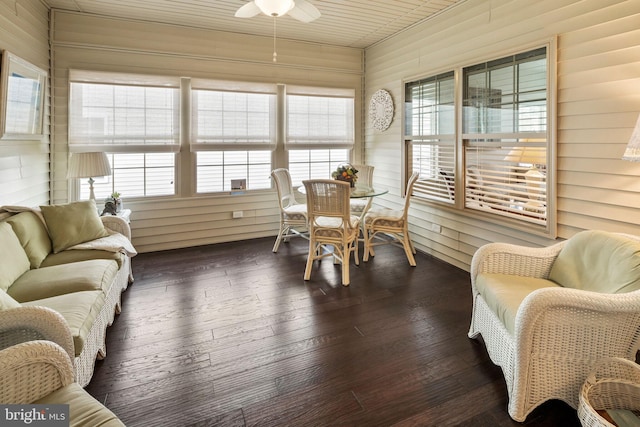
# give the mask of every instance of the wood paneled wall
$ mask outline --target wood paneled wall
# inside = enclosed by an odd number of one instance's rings
[[[48,203],[50,198],[49,185],[49,131],[50,127],[49,110],[49,96],[45,96],[44,138],[40,140],[0,140],[0,205],[17,205],[36,206]],[[0,50],[6,50],[44,70],[49,70],[49,15],[47,7],[39,1],[27,0],[0,0]]]
[[[377,89],[384,88],[391,92],[396,105],[396,114],[390,129],[384,132],[375,131],[368,122],[365,128],[365,144],[366,162],[376,166],[376,182],[391,185],[395,190],[387,199],[377,201],[390,206],[400,206],[400,173],[402,162],[402,123],[401,119],[403,80],[424,76],[502,56],[557,36],[557,176],[558,238],[567,238],[584,229],[596,229],[640,234],[640,164],[620,160],[640,111],[640,1],[512,0],[468,0],[453,9],[365,50],[365,98],[369,98]],[[462,268],[468,269],[472,255],[480,245],[494,240],[534,246],[551,244],[552,240],[518,231],[425,203],[414,202],[411,209],[411,229],[418,248]],[[432,224],[441,225],[442,232],[432,232]]]
[[[54,130],[52,140],[54,202],[67,202],[70,196],[66,175],[68,147],[67,140],[68,73],[70,69],[94,70],[177,76],[346,88],[356,90],[356,123],[362,123],[363,75],[363,50],[282,40],[278,40],[278,63],[272,63],[273,40],[269,38],[120,19],[112,19],[54,10],[52,14],[52,65]],[[129,200],[123,195],[127,207],[132,208],[132,224],[133,242],[139,252],[143,252],[276,235],[279,221],[275,190],[248,192],[244,195],[216,194],[206,196],[190,194],[186,185],[176,197],[151,200]],[[179,178],[183,183],[193,180],[192,156],[187,143],[183,141],[180,156]],[[355,159],[361,159],[362,126],[357,126]],[[232,220],[232,211],[243,210],[244,218]]]

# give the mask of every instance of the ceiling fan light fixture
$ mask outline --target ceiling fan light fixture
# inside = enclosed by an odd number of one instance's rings
[[[258,7],[265,15],[270,16],[277,17],[281,16],[285,14],[295,6],[294,0],[255,0],[255,3]]]

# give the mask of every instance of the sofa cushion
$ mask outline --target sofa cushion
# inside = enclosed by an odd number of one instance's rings
[[[0,289],[0,310],[5,310],[13,308],[19,307],[22,305],[19,303],[5,292],[4,290]]]
[[[559,287],[557,284],[549,280],[539,278],[500,274],[479,274],[476,279],[476,288],[489,307],[496,315],[507,329],[509,333],[513,335],[515,330],[515,320],[518,309],[523,300],[532,292],[539,289],[553,287]]]
[[[49,205],[40,207],[53,245],[53,252],[57,253],[74,245],[99,238],[109,236],[98,214],[96,205],[94,200],[83,201],[60,205]]]
[[[66,321],[70,329],[74,343],[75,357],[79,356],[83,349],[90,332],[99,314],[105,303],[105,295],[100,291],[81,291],[68,294],[26,302],[22,306],[44,306],[53,309],[62,315]]]
[[[77,383],[73,382],[32,403],[49,405],[54,404],[69,404],[69,426],[89,426],[112,427],[124,427],[124,425],[117,417],[114,413],[104,406],[87,392]]]
[[[18,238],[14,232],[10,224],[4,222],[0,222],[0,289],[7,291],[10,286],[24,273],[30,270],[30,262]]]
[[[103,250],[85,249],[73,249],[60,252],[56,254],[52,253],[47,256],[41,264],[41,267],[46,267],[56,265],[65,264],[94,259],[100,259],[115,260],[118,264],[119,269],[122,266],[124,254],[117,252],[112,252]]]
[[[27,211],[19,213],[7,219],[21,243],[29,259],[31,268],[38,268],[47,255],[52,251],[52,244],[43,220],[36,213]]]
[[[624,293],[640,289],[640,243],[627,237],[616,234],[598,230],[587,230],[578,233],[567,240],[553,264],[548,278],[565,287],[604,293]]]
[[[45,267],[28,271],[18,278],[9,289],[7,293],[20,303],[81,291],[100,290],[107,293],[116,276],[118,269],[118,264],[112,260],[88,260],[74,263]]]

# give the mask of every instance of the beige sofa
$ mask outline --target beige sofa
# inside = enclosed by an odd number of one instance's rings
[[[640,347],[640,237],[597,230],[586,230],[578,233],[569,239],[544,248],[534,248],[502,243],[492,243],[482,246],[473,256],[471,267],[473,306],[469,337],[477,338],[481,335],[491,360],[502,368],[509,397],[508,412],[515,421],[523,421],[537,407],[550,399],[560,399],[576,409],[578,403],[580,388],[596,363],[603,358],[612,357],[634,360]]]
[[[112,324],[115,314],[120,311],[121,294],[132,280],[131,273],[131,256],[135,256],[135,249],[131,246],[129,225],[121,218],[111,216],[99,217],[93,200],[62,205],[42,206],[36,210],[9,208],[2,208],[0,220],[0,310],[23,306],[43,306],[55,310],[66,320],[73,338],[75,381],[84,387],[88,384],[92,376],[96,358],[106,357],[105,336],[107,327]],[[31,316],[37,322],[37,314]]]

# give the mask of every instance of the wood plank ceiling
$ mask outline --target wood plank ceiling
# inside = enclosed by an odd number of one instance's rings
[[[309,0],[323,13],[320,18],[310,23],[302,23],[288,16],[277,18],[277,38],[292,39],[338,46],[365,48],[373,45],[399,32],[461,3],[466,0]],[[264,36],[273,36],[274,27],[273,18],[262,14],[248,19],[235,18],[234,14],[237,9],[247,3],[247,0],[41,0],[47,5],[52,8],[120,18],[129,18],[154,22]]]

